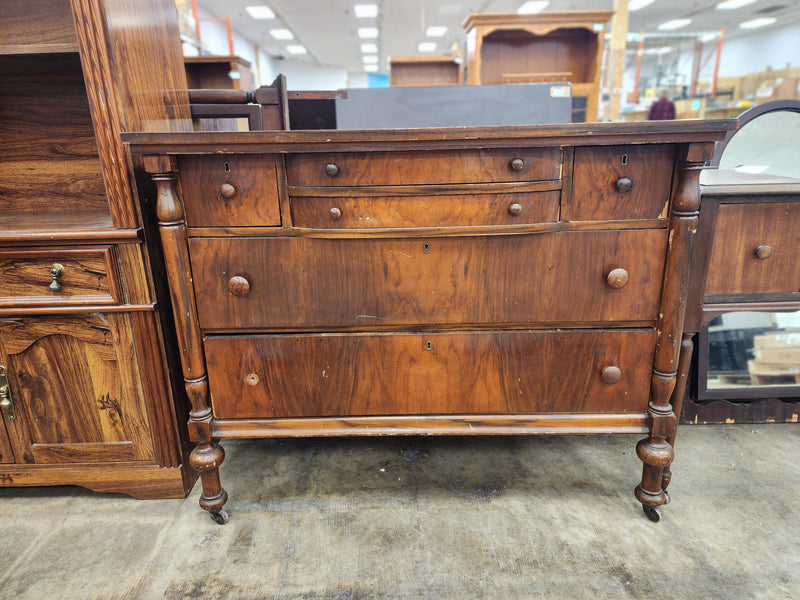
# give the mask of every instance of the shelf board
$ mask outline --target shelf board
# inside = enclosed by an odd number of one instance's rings
[[[11,245],[27,245],[56,242],[63,243],[105,242],[110,243],[138,239],[140,234],[139,229],[115,229],[110,212],[99,210],[72,210],[68,211],[10,211],[0,212],[0,243]]]
[[[0,56],[5,55],[51,54],[58,53],[78,53],[79,49],[77,43],[63,42],[65,43],[16,44],[0,44]]]

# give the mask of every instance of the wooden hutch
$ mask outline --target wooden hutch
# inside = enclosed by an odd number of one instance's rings
[[[79,485],[99,491],[120,492],[139,497],[183,497],[197,478],[188,467],[185,390],[171,386],[170,363],[164,348],[174,348],[171,320],[159,314],[159,280],[151,275],[151,266],[162,263],[146,240],[136,186],[120,136],[123,131],[189,131],[191,124],[174,1],[170,0],[31,0],[0,3],[0,242],[0,486]]]
[[[390,86],[426,86],[459,85],[463,84],[463,59],[460,53],[447,55],[390,56]]]
[[[603,47],[606,25],[614,11],[570,11],[524,15],[509,13],[470,14],[463,24],[467,34],[467,84],[474,85],[488,84],[565,82],[571,84],[573,96],[573,122],[592,122],[597,120]]]

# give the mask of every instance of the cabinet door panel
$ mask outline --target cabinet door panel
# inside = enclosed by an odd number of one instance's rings
[[[5,426],[5,425],[0,417],[0,464],[6,464],[15,462],[13,451]]]
[[[21,462],[35,463],[152,460],[153,452],[146,409],[143,400],[128,315],[92,314],[67,318],[31,318],[0,321],[0,331],[17,418],[8,424],[14,441],[24,457]]]

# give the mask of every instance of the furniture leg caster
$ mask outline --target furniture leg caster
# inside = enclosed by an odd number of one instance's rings
[[[213,521],[219,525],[223,525],[228,522],[229,518],[228,512],[224,510],[218,510],[214,511],[210,511],[210,516]]]
[[[647,506],[642,504],[643,511],[645,515],[650,521],[655,522],[659,522],[661,518],[660,511],[655,507]]]

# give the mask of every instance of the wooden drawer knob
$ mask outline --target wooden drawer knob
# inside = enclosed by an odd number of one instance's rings
[[[219,188],[219,192],[222,197],[226,199],[232,198],[236,193],[236,188],[232,184],[228,183],[223,183]]]
[[[336,220],[340,219],[342,215],[342,210],[337,207],[332,207],[329,212],[330,216],[331,219],[335,221]]]
[[[522,207],[521,204],[517,203],[513,203],[508,206],[508,213],[514,216],[520,215],[522,211]]]
[[[601,378],[604,383],[608,385],[613,385],[619,382],[621,378],[621,371],[619,367],[615,366],[608,366],[603,368],[601,372]]]
[[[228,284],[228,288],[231,294],[238,296],[243,296],[247,294],[250,290],[250,283],[245,277],[241,276],[234,276],[229,280]]]
[[[631,190],[633,186],[633,180],[627,177],[622,177],[617,180],[615,186],[618,192],[625,193]]]
[[[520,171],[522,170],[524,166],[524,162],[523,160],[519,158],[514,158],[510,163],[510,168],[515,171]]]
[[[621,268],[616,268],[609,272],[607,276],[607,282],[609,286],[615,289],[619,289],[623,287],[627,284],[628,280],[628,273],[625,269]]]
[[[773,248],[768,245],[760,245],[755,248],[754,253],[758,259],[765,260],[771,257],[773,253]]]
[[[327,176],[333,177],[337,176],[339,173],[339,168],[336,164],[330,163],[329,163],[325,165],[325,172]]]

